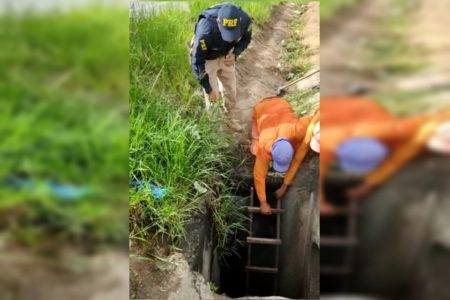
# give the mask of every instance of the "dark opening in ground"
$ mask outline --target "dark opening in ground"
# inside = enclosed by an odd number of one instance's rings
[[[345,194],[348,188],[356,186],[360,183],[360,178],[348,176],[337,172],[325,178],[324,187],[327,201],[338,207],[343,207],[348,205],[348,199]],[[334,294],[338,293],[351,292],[352,288],[351,283],[351,274],[337,272],[333,274],[322,272],[320,276],[320,290],[322,294]],[[321,239],[334,238],[345,238],[348,233],[348,225],[349,219],[347,215],[340,215],[331,217],[322,217],[320,221],[320,231]],[[348,255],[348,248],[341,245],[332,246],[328,245],[322,245],[320,251],[320,266],[326,268],[345,268]]]
[[[224,293],[233,298],[245,296],[267,296],[276,295],[276,286],[277,274],[256,273],[252,272],[249,275],[249,281],[248,292],[246,285],[247,275],[246,271],[248,246],[246,240],[249,233],[242,231],[232,238],[241,240],[242,244],[237,249],[236,253],[225,258],[219,263],[220,267],[220,284],[219,291]],[[267,267],[275,267],[276,263],[276,246],[272,245],[263,245],[253,244],[251,254],[250,264],[254,266]],[[276,238],[276,215],[264,216],[259,213],[254,213],[252,231],[254,237]],[[276,200],[273,194],[276,189],[279,185],[268,184],[266,192],[267,192],[268,201],[274,209],[276,206]],[[241,194],[248,197],[251,189],[247,185]],[[251,206],[260,206],[255,193],[254,198],[255,203]],[[249,228],[249,221],[245,226]],[[247,205],[251,204],[249,200]]]

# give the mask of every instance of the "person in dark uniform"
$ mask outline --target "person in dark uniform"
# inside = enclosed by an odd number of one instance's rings
[[[236,80],[235,63],[239,55],[247,48],[251,41],[252,30],[251,25],[251,20],[248,14],[238,6],[226,4],[211,7],[202,12],[195,27],[195,33],[191,45],[191,50],[190,54],[192,69],[196,79],[200,82],[205,94],[205,104],[207,109],[210,107],[211,103],[217,101],[220,92],[225,99],[223,106],[225,112],[233,113],[236,108]],[[231,128],[237,131],[241,131],[242,129],[236,120],[232,119],[229,124]]]

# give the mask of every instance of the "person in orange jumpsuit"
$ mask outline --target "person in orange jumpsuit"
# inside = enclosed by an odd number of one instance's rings
[[[279,200],[285,193],[288,187],[294,178],[297,171],[304,157],[308,150],[314,125],[319,119],[319,112],[312,116],[307,116],[299,118],[295,115],[289,103],[284,99],[280,97],[270,97],[262,100],[253,108],[252,123],[252,142],[251,151],[256,157],[253,174],[255,188],[260,204],[261,213],[266,215],[271,214],[271,208],[267,201],[265,189],[265,181],[271,161],[273,162],[273,169],[277,172],[284,173],[286,172],[282,186],[275,193]]]
[[[392,115],[380,105],[369,99],[355,96],[343,96],[343,97],[321,98],[321,125],[322,132],[320,166],[321,198],[320,211],[322,215],[331,215],[336,214],[344,210],[329,203],[326,199],[323,187],[324,178],[333,162],[340,161],[342,167],[344,159],[355,166],[363,160],[371,165],[357,175],[364,177],[362,183],[358,186],[349,190],[347,194],[350,198],[360,198],[387,179],[422,150],[429,139],[443,122],[450,120],[450,115],[448,110],[437,114],[416,116],[404,118],[399,118]],[[385,148],[387,155],[375,157],[374,151],[376,147]],[[371,142],[375,147],[369,148],[359,147],[361,139],[368,139],[363,143]],[[345,148],[353,151],[341,151],[343,156],[339,158],[339,151]],[[353,154],[354,157],[348,157],[348,153]]]

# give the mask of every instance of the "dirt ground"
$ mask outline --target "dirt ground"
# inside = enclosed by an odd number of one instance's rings
[[[318,68],[319,60],[319,47],[320,43],[319,28],[319,2],[313,2],[304,5],[299,9],[299,4],[289,3],[285,3],[280,5],[275,8],[271,18],[253,38],[249,47],[238,61],[236,65],[237,71],[238,93],[237,109],[232,117],[239,121],[244,130],[243,134],[240,138],[245,140],[250,138],[251,123],[251,111],[256,102],[263,98],[275,95],[276,88],[286,83],[279,69],[280,63],[280,55],[283,50],[283,41],[289,38],[291,34],[297,34],[289,32],[289,24],[296,18],[302,18],[306,21],[300,33],[302,43],[308,47],[311,51],[310,61],[313,67],[311,69]],[[317,73],[309,82],[318,82],[319,78]]]
[[[406,18],[409,23],[408,27],[402,35],[407,47],[414,49],[419,49],[420,53],[412,57],[412,63],[420,63],[421,67],[417,71],[393,76],[378,76],[384,70],[375,70],[372,62],[367,60],[371,41],[381,38],[384,29],[383,22],[398,9],[398,2],[389,0],[361,0],[361,3],[345,10],[328,23],[322,24],[321,37],[321,63],[322,75],[321,96],[327,96],[346,93],[356,87],[363,87],[374,93],[380,92],[412,93],[412,97],[423,97],[424,103],[429,103],[429,110],[435,110],[439,107],[450,104],[450,76],[449,47],[450,42],[448,38],[449,18],[446,17],[450,9],[448,1],[442,0],[415,0],[412,11],[406,16],[399,16],[399,18]]]
[[[5,242],[0,244],[0,298],[7,300],[38,300],[61,299],[75,300],[82,299],[105,300],[116,300],[128,299],[128,275],[125,271],[128,267],[128,255],[124,252],[109,250],[100,251],[95,254],[87,254],[75,249],[68,248],[51,254],[42,254],[23,247],[13,246]]]
[[[219,300],[228,298],[213,293],[200,275],[192,272],[183,254],[177,252],[169,254],[168,249],[164,249],[156,246],[148,247],[143,247],[135,243],[131,243],[130,250],[133,254],[130,258],[130,299],[141,299],[176,300],[180,299],[199,300],[204,299]]]
[[[363,60],[363,55],[371,38],[376,34],[378,26],[382,20],[386,6],[386,0],[361,0],[361,3],[339,14],[327,24],[322,24],[321,33],[321,86],[321,96],[327,96],[346,93],[353,86],[361,86],[369,88],[373,88],[378,84],[366,70],[367,62]]]
[[[320,65],[321,53],[320,46],[321,42],[320,35],[320,6],[319,2],[312,2],[305,5],[305,10],[302,16],[304,24],[301,30],[300,35],[302,44],[307,45],[309,57],[306,59],[311,66],[311,70],[307,73],[311,73],[317,70],[320,70]],[[287,91],[304,90],[316,86],[320,86],[320,80],[321,78],[320,73],[318,73],[297,83]]]
[[[412,23],[414,25],[409,32],[409,36],[412,46],[416,45],[426,48],[426,54],[422,58],[428,64],[427,71],[441,72],[448,73],[450,70],[450,51],[449,53],[450,45],[449,33],[450,23],[450,19],[448,16],[450,9],[450,3],[445,0],[420,0],[417,13],[413,17]]]
[[[176,261],[176,257],[172,258],[167,258],[168,252],[164,249],[157,250],[155,247],[145,248],[135,243],[131,242],[130,245],[130,251],[131,255],[130,260],[130,299],[167,299],[167,295],[179,285],[179,280],[172,280],[175,269],[177,265]],[[164,257],[164,259],[158,259],[159,256]],[[152,251],[151,255],[147,252]]]
[[[445,105],[450,105],[450,29],[450,18],[447,17],[450,12],[450,3],[445,0],[418,0],[417,12],[412,17],[412,26],[407,34],[411,47],[417,47],[423,49],[424,53],[420,58],[425,63],[425,67],[421,70],[410,76],[401,79],[396,83],[396,87],[403,90],[415,91],[428,90],[430,92],[426,100],[433,107],[439,107]]]
[[[294,6],[288,3],[278,6],[274,11],[270,21],[253,37],[250,45],[236,65],[237,71],[238,93],[236,106],[237,110],[232,118],[238,119],[248,138],[251,127],[251,111],[257,100],[274,95],[276,87],[285,82],[277,68],[279,54],[282,50],[281,41],[289,37],[289,31],[288,26],[294,17],[294,13],[288,8]]]

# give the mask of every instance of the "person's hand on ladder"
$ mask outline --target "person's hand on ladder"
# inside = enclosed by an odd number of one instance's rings
[[[368,183],[364,183],[356,187],[350,189],[346,192],[347,196],[351,198],[358,199],[363,197],[367,195],[373,188],[373,186]]]
[[[270,205],[266,202],[261,202],[260,207],[261,214],[265,215],[269,215],[273,213],[272,212]]]
[[[287,190],[288,186],[283,183],[275,192],[275,197],[276,195],[277,200],[281,200],[284,196]]]

